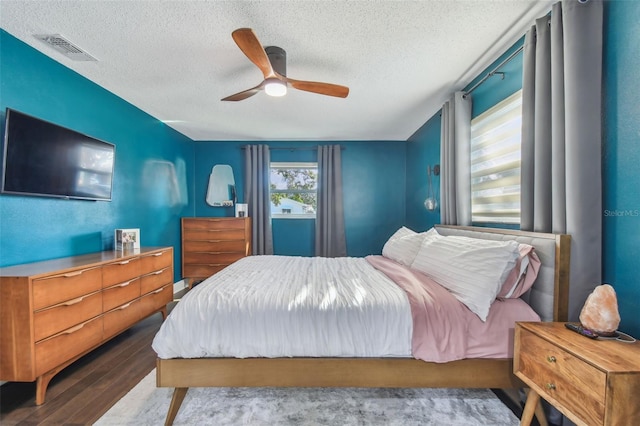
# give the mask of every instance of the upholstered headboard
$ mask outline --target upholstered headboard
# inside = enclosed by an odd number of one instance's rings
[[[570,250],[570,236],[565,234],[557,234],[530,232],[514,230],[491,228],[442,225],[435,225],[436,230],[442,235],[453,235],[492,240],[513,240],[533,246],[541,262],[541,267],[534,285],[522,298],[536,311],[543,321],[567,321],[568,315],[569,272]]]

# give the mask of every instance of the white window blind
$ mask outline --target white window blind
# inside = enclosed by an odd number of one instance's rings
[[[471,121],[471,178],[472,222],[485,222],[515,224],[520,224],[520,182],[521,158],[522,93],[521,89]]]

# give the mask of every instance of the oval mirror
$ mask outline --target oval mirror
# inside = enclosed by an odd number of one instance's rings
[[[209,181],[206,198],[206,203],[212,206],[225,207],[233,206],[236,198],[235,187],[235,183],[232,168],[228,165],[215,165],[209,177]]]

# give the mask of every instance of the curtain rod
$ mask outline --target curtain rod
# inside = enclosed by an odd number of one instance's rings
[[[287,150],[291,151],[304,150],[317,150],[318,146],[315,146],[311,147],[269,147],[269,150]],[[244,150],[249,145],[244,145],[240,148]],[[347,147],[341,146],[341,150],[345,150],[346,148]]]
[[[482,84],[489,78],[496,74],[500,74],[504,77],[504,73],[497,72],[499,69],[510,61],[522,51],[525,45],[522,45],[504,60],[472,87],[466,92],[462,95],[465,97],[473,92],[476,88]]]

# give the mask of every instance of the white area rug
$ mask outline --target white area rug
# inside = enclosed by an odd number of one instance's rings
[[[173,425],[267,425],[271,426],[332,425],[395,425],[399,426],[436,425],[456,426],[479,425],[518,425],[520,420],[488,389],[395,389],[317,388],[190,388]],[[168,388],[155,388],[155,369],[119,401],[98,421],[95,425],[163,425],[174,389]]]

